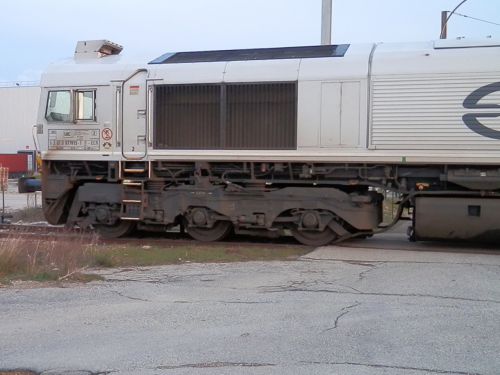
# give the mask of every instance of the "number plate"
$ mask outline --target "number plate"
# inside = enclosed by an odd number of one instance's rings
[[[85,151],[100,151],[100,129],[51,129],[48,133],[48,138],[49,150],[62,150]]]

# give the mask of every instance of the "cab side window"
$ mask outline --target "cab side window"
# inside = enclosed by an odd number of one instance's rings
[[[45,118],[46,116],[47,121],[54,122],[71,122],[71,93],[68,89],[64,91],[50,91],[49,93],[46,111]]]
[[[80,90],[59,90],[49,91],[45,117],[48,122],[55,122],[77,123],[84,121],[96,121],[96,89],[82,89]]]
[[[76,111],[75,119],[78,121],[95,121],[95,90],[78,90],[75,94],[76,107]]]

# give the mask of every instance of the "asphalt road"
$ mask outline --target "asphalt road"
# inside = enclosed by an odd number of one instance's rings
[[[6,212],[11,212],[15,210],[19,210],[28,208],[33,207],[41,207],[41,192],[32,193],[28,194],[19,194],[18,191],[17,180],[10,179],[8,183],[8,189],[4,193],[4,200],[5,208]],[[0,209],[2,204],[2,201],[0,201]]]
[[[53,374],[80,374],[113,372],[119,374],[284,374],[411,375],[434,374],[465,374],[498,375],[500,371],[500,254],[485,254],[479,249],[460,246],[459,252],[454,252],[452,246],[431,244],[408,244],[401,235],[388,234],[366,242],[340,247],[321,248],[297,261],[286,262],[215,264],[191,264],[139,269],[110,270],[103,272],[108,281],[58,288],[0,288],[0,370],[23,368]]]

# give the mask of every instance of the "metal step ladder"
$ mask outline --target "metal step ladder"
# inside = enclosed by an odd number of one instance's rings
[[[149,177],[150,166],[150,162],[134,161],[124,161],[121,165],[121,178],[126,179],[130,179],[134,180],[145,179]]]
[[[140,221],[144,216],[144,211],[146,195],[144,194],[145,186],[145,180],[125,179],[122,182],[123,189],[122,198],[122,202],[120,216],[121,220],[134,221]]]

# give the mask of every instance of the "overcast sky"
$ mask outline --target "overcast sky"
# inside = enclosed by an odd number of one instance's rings
[[[124,46],[124,54],[144,61],[148,61],[166,52],[200,50],[303,45],[320,44],[321,0],[85,0],[81,1],[63,0],[2,0],[0,4],[2,19],[0,23],[0,82],[38,80],[41,72],[49,63],[72,56],[77,40],[94,39],[108,39]],[[452,10],[460,0],[333,0],[333,43],[379,42],[432,40],[439,38],[441,10]],[[500,37],[500,27],[456,16],[449,22],[449,37],[465,36],[469,38],[491,35]],[[459,9],[459,13],[500,23],[500,0],[469,0]]]

